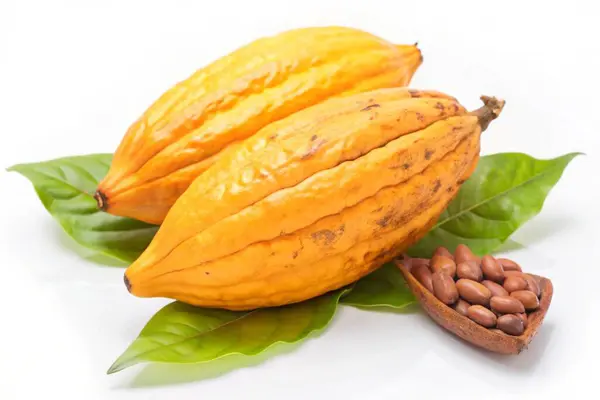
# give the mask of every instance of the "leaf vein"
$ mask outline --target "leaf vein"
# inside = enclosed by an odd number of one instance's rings
[[[192,340],[197,340],[200,336],[208,334],[218,330],[235,322],[237,322],[255,313],[260,310],[253,310],[243,315],[238,318],[230,320],[223,324],[206,331],[200,332],[196,335],[188,337],[179,341],[158,347],[139,353],[133,357],[129,358],[138,358],[145,357],[150,354],[158,350],[162,350],[164,348],[170,348]]]
[[[452,220],[457,218],[462,215],[475,209],[500,197],[504,196],[513,191],[519,189],[528,184],[546,175],[550,172],[554,171],[558,167],[554,166],[550,168],[539,173],[515,186],[494,195],[479,202],[478,202],[471,206],[466,208],[436,224],[432,229],[432,230],[440,227],[444,224]]]

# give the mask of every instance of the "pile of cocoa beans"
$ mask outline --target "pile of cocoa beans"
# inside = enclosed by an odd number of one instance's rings
[[[516,336],[522,335],[528,325],[528,314],[539,308],[540,286],[536,279],[523,271],[516,262],[503,258],[495,258],[489,254],[482,257],[475,256],[467,245],[459,244],[453,254],[444,247],[437,248],[431,259],[416,258],[412,260],[411,274],[440,301],[482,326],[498,332]]]

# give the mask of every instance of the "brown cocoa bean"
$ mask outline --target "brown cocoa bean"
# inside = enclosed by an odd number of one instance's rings
[[[503,313],[493,310],[492,311],[497,317],[501,317],[499,316],[505,315]]]
[[[483,305],[487,306],[491,297],[491,291],[481,284],[475,281],[466,279],[459,279],[456,283],[456,287],[460,296],[465,300],[472,304],[479,305]]]
[[[504,270],[500,262],[497,261],[492,255],[486,255],[482,258],[481,267],[485,279],[493,281],[502,284],[505,278],[504,274]]]
[[[411,271],[412,275],[429,291],[433,293],[432,274],[428,266],[423,264],[420,264],[415,267],[414,265]]]
[[[438,271],[433,273],[432,278],[432,282],[434,294],[440,301],[447,305],[451,305],[457,301],[459,296],[454,280],[448,275],[442,271]]]
[[[521,335],[524,331],[524,324],[521,318],[513,314],[507,314],[497,318],[497,325],[496,323],[497,328],[510,335],[517,336]]]
[[[493,282],[489,280],[485,280],[480,283],[490,290],[492,296],[508,296],[509,294],[502,286],[495,282]]]
[[[442,271],[451,277],[455,278],[454,277],[456,273],[456,265],[454,261],[450,258],[443,256],[433,256],[430,263],[431,269],[434,273],[438,271]]]
[[[458,299],[458,301],[454,304],[453,308],[460,314],[464,316],[467,316],[467,311],[470,306],[471,306],[469,303],[462,299]]]
[[[459,244],[455,250],[454,259],[457,265],[458,264],[467,261],[473,261],[480,262],[479,258],[473,254],[469,247],[463,244]]]
[[[527,286],[527,282],[521,277],[517,276],[510,276],[506,278],[506,279],[503,286],[505,290],[506,290],[510,293],[520,290],[525,290]]]
[[[442,246],[440,246],[434,251],[433,256],[440,255],[438,256],[443,256],[451,259],[454,260],[454,257],[450,251],[446,248]]]
[[[414,268],[419,265],[424,265],[429,266],[430,264],[430,260],[425,258],[412,258],[411,260],[410,258],[411,264],[411,269]]]
[[[528,274],[523,274],[522,278],[523,277],[527,283],[527,290],[529,290],[533,292],[539,299],[541,292],[541,291],[536,279],[532,276]]]
[[[528,320],[527,315],[526,313],[518,313],[520,314],[515,314],[523,321],[524,325],[525,330],[526,329],[528,324]]]
[[[504,271],[504,275],[506,279],[507,278],[511,276],[523,277],[524,273],[523,273],[520,271]]]
[[[458,278],[468,279],[476,281],[481,281],[483,277],[482,271],[477,262],[473,261],[467,261],[457,265],[457,269],[456,270]]]
[[[509,296],[493,296],[490,300],[490,306],[492,310],[504,314],[525,313],[525,308],[521,302],[517,298]]]
[[[539,306],[539,300],[537,296],[532,291],[526,290],[519,290],[511,292],[510,296],[513,297],[523,304],[524,308],[529,311],[536,310]]]
[[[506,271],[522,271],[521,267],[515,262],[511,260],[504,258],[498,258],[497,260],[500,262],[505,272]]]
[[[490,310],[480,305],[473,305],[468,308],[467,312],[467,316],[472,320],[478,324],[487,328],[491,328],[495,326],[497,318]]]

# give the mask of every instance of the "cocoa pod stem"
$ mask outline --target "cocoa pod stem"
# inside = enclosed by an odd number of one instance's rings
[[[470,114],[478,117],[482,132],[486,130],[490,122],[495,119],[499,116],[505,104],[505,101],[497,98],[484,95],[480,97],[484,104],[481,108],[473,111]]]
[[[100,191],[96,191],[95,195],[94,193],[94,198],[96,201],[99,209],[106,212],[107,206],[106,196]]]

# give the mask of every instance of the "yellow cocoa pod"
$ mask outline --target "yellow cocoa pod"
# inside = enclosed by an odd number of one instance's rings
[[[269,125],[239,145],[236,151],[227,152],[208,170],[197,178],[175,203],[147,250],[125,272],[125,283],[132,294],[142,297],[167,297],[195,305],[239,310],[282,305],[302,301],[350,284],[399,254],[423,236],[434,223],[478,162],[481,131],[500,113],[504,102],[483,96],[484,107],[470,113],[455,99],[442,93],[396,88],[389,88],[328,100]]]
[[[257,40],[199,70],[167,91],[144,112],[129,128],[116,151],[109,172],[99,186],[95,197],[100,208],[112,214],[130,217],[159,225],[175,201],[187,188],[194,179],[221,157],[223,151],[237,144],[271,123],[329,98],[350,95],[380,88],[407,86],[422,61],[421,53],[415,45],[396,45],[364,31],[343,27],[317,27],[297,29]]]

